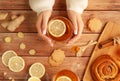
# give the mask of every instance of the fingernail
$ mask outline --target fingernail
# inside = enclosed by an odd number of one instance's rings
[[[51,44],[51,47],[53,47],[53,44]]]
[[[52,46],[50,47],[53,47],[53,43],[49,44]]]
[[[52,40],[49,40],[51,48],[52,46],[53,48],[53,45]]]
[[[43,30],[43,34],[45,35],[46,34],[46,30]]]
[[[68,46],[70,46],[70,44],[65,45]]]
[[[76,31],[75,29],[74,34],[77,35],[78,33],[77,29]]]

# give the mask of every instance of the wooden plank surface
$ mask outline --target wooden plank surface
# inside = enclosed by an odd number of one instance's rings
[[[22,39],[21,39],[17,37],[17,33],[0,33],[0,54],[1,56],[3,52],[7,50],[11,50],[10,49],[14,50],[20,54],[18,55],[22,55],[29,56],[28,51],[31,49],[35,49],[36,51],[36,55],[41,56],[49,56],[53,50],[54,49],[60,48],[66,51],[66,55],[69,56],[74,56],[76,55],[72,52],[71,51],[71,47],[69,47],[65,46],[62,42],[57,43],[59,42],[55,42],[53,43],[57,45],[53,45],[55,46],[52,48],[44,41],[37,36],[37,33],[24,33],[25,37]],[[84,34],[80,37],[82,38],[75,43],[79,43],[79,45],[84,45],[90,40],[97,40],[99,35],[100,34]],[[89,48],[88,48],[83,55],[84,56],[90,56],[92,49],[94,46]],[[12,42],[10,43],[5,43],[4,38],[8,36],[10,36],[12,38]],[[20,43],[24,43],[26,45],[26,49],[25,50],[21,50],[19,47]],[[88,39],[85,38],[87,37]]]
[[[116,24],[112,22],[108,22],[108,23],[102,33],[98,41],[98,43],[95,48],[89,61],[89,63],[85,72],[85,74],[83,80],[84,81],[89,81],[87,80],[91,81],[95,81],[92,79],[92,77],[90,73],[91,69],[91,65],[97,57],[101,56],[102,55],[107,55],[105,54],[110,55],[112,55],[110,56],[117,60],[116,62],[118,62],[117,58],[115,58],[115,56],[117,52],[116,52],[119,48],[120,50],[120,46],[118,45],[108,47],[100,49],[98,48],[98,44],[101,42],[116,36],[120,35],[120,31],[119,27],[120,29],[120,24]]]
[[[6,67],[2,64],[1,60],[1,56],[0,59],[0,67],[1,65],[0,72],[0,79],[3,79],[3,73],[6,72],[7,72],[7,74],[5,78],[6,79],[8,79],[8,77],[13,77],[15,79],[25,79],[28,74],[29,67],[34,63],[37,62],[42,62],[40,63],[44,64],[45,68],[46,68],[46,72],[49,76],[50,80],[54,74],[64,69],[68,69],[71,70],[77,74],[78,74],[80,79],[82,78],[84,71],[85,68],[88,60],[88,57],[80,58],[79,56],[78,58],[74,57],[66,57],[63,63],[58,67],[51,67],[49,63],[48,62],[48,57],[35,57],[37,56],[31,57],[33,56],[25,57],[24,55],[23,59],[25,60],[26,66],[23,71],[19,72],[20,73],[15,73],[11,71]],[[44,79],[43,81],[45,81]]]
[[[87,9],[85,10],[120,10],[120,0],[88,0],[89,2],[88,1],[89,4]],[[28,9],[26,10],[30,9],[29,4],[29,0],[15,0],[17,1],[11,0],[0,0],[0,9],[8,9],[6,10],[11,9],[20,9],[25,10]],[[54,6],[54,10],[66,10],[66,2],[65,1],[67,0],[61,0],[63,1],[59,0],[55,0],[56,2]]]
[[[120,21],[120,14],[119,16],[120,12],[120,11],[98,11],[100,12],[96,11],[86,11],[82,14],[83,20],[85,25],[83,33],[95,33],[93,32],[92,32],[88,29],[87,24],[90,18],[94,17],[98,17],[102,22],[103,24],[103,28],[105,24],[105,23],[110,20],[115,21],[113,22],[119,23]],[[35,25],[37,16],[36,15],[34,12],[25,10],[6,10],[8,11],[4,10],[1,10],[1,12],[9,12],[9,16],[8,16],[7,20],[9,20],[11,15],[16,14],[22,14],[24,15],[26,19],[22,24],[15,32],[21,31],[24,32],[31,32],[29,33],[33,32],[37,32]],[[52,17],[58,16],[62,16],[67,17],[67,12],[65,11],[54,11],[52,15]],[[10,32],[0,26],[0,30],[1,34],[3,32]],[[99,33],[103,30],[100,31],[96,33]],[[1,21],[0,23],[2,23]],[[113,15],[115,16],[112,16]]]
[[[6,79],[6,80],[3,79],[3,73],[4,71],[8,72],[8,76],[11,76],[17,80],[15,81],[27,81],[23,79],[25,79],[26,73],[28,73],[28,69],[31,64],[35,62],[41,62],[45,65],[47,73],[49,74],[49,81],[51,80],[53,75],[59,71],[63,69],[65,69],[76,70],[77,68],[79,70],[74,72],[77,73],[80,78],[81,81],[90,57],[92,52],[94,48],[94,46],[89,47],[84,53],[82,57],[78,58],[74,56],[76,55],[70,51],[70,47],[63,47],[61,43],[55,42],[53,43],[58,44],[53,48],[51,48],[47,43],[37,36],[37,31],[35,27],[36,17],[36,13],[32,12],[32,11],[29,6],[28,0],[0,0],[0,12],[9,12],[9,16],[8,16],[7,20],[9,20],[11,15],[16,14],[21,14],[25,15],[26,19],[22,25],[14,32],[10,32],[0,26],[0,67],[1,65],[0,72],[0,81],[8,81],[10,81]],[[99,37],[103,29],[106,22],[110,20],[115,21],[113,22],[119,23],[120,21],[120,0],[88,0],[89,2],[89,4],[87,8],[83,14],[82,15],[85,25],[84,29],[83,34],[79,40],[75,43],[85,44],[90,40],[98,40]],[[22,72],[18,73],[11,72],[7,67],[3,66],[2,62],[1,61],[1,55],[2,55],[4,51],[8,50],[11,49],[15,50],[18,54],[24,58],[26,62],[26,66],[24,70]],[[60,48],[64,50],[66,55],[66,58],[63,64],[58,67],[51,67],[48,63],[48,57],[54,49],[59,48]],[[58,15],[62,16],[67,17],[66,7],[66,3],[65,0],[55,0],[54,10],[52,14],[52,17],[58,16]],[[91,32],[87,27],[87,23],[90,18],[92,18],[93,17],[97,17],[102,20],[103,26],[101,30],[101,31],[94,33],[96,32]],[[20,31],[24,32],[25,36],[25,38],[23,39],[19,39],[17,36],[17,32],[18,32]],[[13,41],[10,43],[6,43],[2,40],[7,36],[8,36],[12,37]],[[25,50],[21,50],[19,49],[19,45],[22,41],[23,42],[27,45],[27,48]],[[29,55],[28,52],[28,50],[32,48],[36,49],[36,55],[34,56]],[[78,67],[76,68],[77,63],[81,65],[80,66],[79,69]],[[46,81],[44,76],[42,81]],[[0,23],[2,22],[1,20]],[[43,49],[46,48],[48,49]]]

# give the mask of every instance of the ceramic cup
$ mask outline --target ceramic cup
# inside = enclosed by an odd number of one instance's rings
[[[68,77],[73,81],[80,81],[78,76],[73,72],[69,70],[63,70],[59,72],[53,76],[52,81],[56,81],[57,79],[58,78],[62,76],[64,76]]]

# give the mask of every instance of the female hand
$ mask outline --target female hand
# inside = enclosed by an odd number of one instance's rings
[[[73,25],[73,28],[74,36],[68,43],[68,45],[72,44],[79,39],[82,33],[84,25],[82,18],[80,14],[74,11],[70,10],[67,11],[68,15],[68,16],[71,21]]]
[[[36,25],[38,32],[39,35],[42,39],[43,37],[43,41],[44,40],[50,44],[52,47],[53,45],[53,44],[50,38],[46,36],[47,26],[48,22],[52,12],[52,10],[46,10],[48,11],[44,11],[39,14],[38,17],[36,24]]]

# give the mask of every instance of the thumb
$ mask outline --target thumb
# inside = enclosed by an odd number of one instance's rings
[[[42,26],[43,32],[42,32],[45,36],[47,29],[48,19],[49,18],[45,17],[44,16]]]
[[[42,24],[43,34],[46,34],[47,29],[47,25],[50,17],[51,15],[51,11],[45,11],[43,15],[43,23]]]
[[[78,33],[78,29],[77,25],[74,25],[73,29],[74,27],[74,34],[77,35]]]
[[[78,28],[76,18],[75,18],[71,20],[73,24],[73,30],[75,35],[79,34],[78,33]]]

